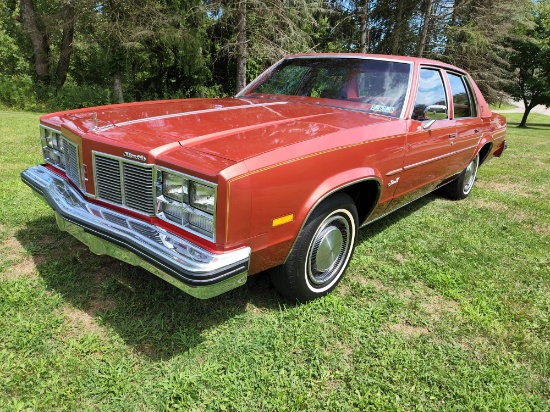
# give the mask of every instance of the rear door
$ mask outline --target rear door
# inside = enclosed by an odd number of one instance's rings
[[[458,73],[448,71],[447,73],[453,105],[453,115],[456,125],[456,137],[452,139],[453,151],[455,155],[449,158],[449,166],[452,172],[457,173],[463,170],[470,161],[481,138],[482,122],[479,116],[475,99],[470,85],[466,76]]]

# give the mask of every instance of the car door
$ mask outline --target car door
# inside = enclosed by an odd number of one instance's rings
[[[455,72],[447,71],[447,75],[449,83],[451,99],[453,103],[453,116],[456,126],[456,137],[451,140],[454,155],[449,158],[450,173],[457,173],[463,170],[470,161],[480,140],[482,132],[482,121],[478,114],[476,102],[469,83],[466,76]]]
[[[434,67],[420,67],[415,101],[409,125],[409,131],[407,135],[407,145],[402,168],[393,180],[398,182],[391,209],[399,207],[431,191],[447,176],[451,173],[452,167],[449,163],[449,158],[453,153],[457,130],[455,121],[451,119],[448,88],[444,71]]]

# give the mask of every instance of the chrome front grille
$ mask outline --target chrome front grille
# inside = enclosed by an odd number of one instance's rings
[[[65,167],[65,171],[68,178],[79,187],[81,187],[80,170],[79,166],[78,153],[78,147],[76,144],[64,137],[62,137],[63,143],[64,157]]]
[[[153,170],[151,166],[137,164],[118,158],[95,154],[94,157],[94,174],[96,189],[96,195],[98,199],[126,207],[133,210],[150,215],[154,215],[153,184]]]
[[[120,167],[120,161],[114,159],[101,156],[95,156],[95,171],[96,193],[97,197],[104,200],[121,205],[123,204],[122,197]]]
[[[122,163],[123,187],[123,191],[125,195],[125,205],[133,209],[140,210],[148,214],[154,215],[153,192],[153,183],[152,168],[145,168],[139,165],[128,163]]]

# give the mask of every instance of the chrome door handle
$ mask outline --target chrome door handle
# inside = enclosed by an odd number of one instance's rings
[[[449,139],[455,139],[456,138],[456,134],[449,134]]]

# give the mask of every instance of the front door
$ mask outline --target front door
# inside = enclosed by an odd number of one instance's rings
[[[398,175],[399,179],[391,208],[397,208],[431,191],[446,177],[451,173],[452,166],[449,158],[452,154],[457,133],[456,122],[450,119],[449,100],[442,71],[440,69],[424,67],[420,69],[420,75],[418,83],[418,89],[411,119],[409,123],[409,132],[407,136],[407,146],[402,169]]]

